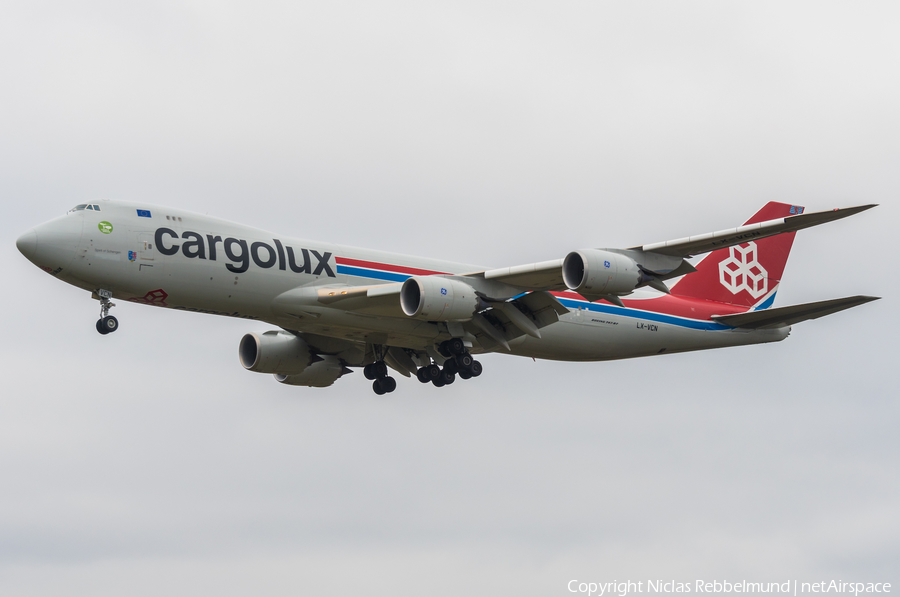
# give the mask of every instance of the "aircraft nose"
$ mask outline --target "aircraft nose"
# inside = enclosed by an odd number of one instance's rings
[[[27,259],[32,260],[36,254],[37,246],[37,233],[32,229],[23,234],[17,239],[16,244],[18,249]]]

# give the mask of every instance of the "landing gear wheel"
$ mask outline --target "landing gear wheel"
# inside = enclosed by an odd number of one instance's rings
[[[446,370],[442,370],[440,379],[443,381],[443,385],[448,385],[452,384],[455,380],[455,374]]]
[[[380,378],[384,378],[388,376],[388,372],[386,364],[382,361],[377,361],[377,362],[366,365],[363,370],[365,377],[370,380],[374,380]]]
[[[471,378],[473,374],[469,371],[464,369],[458,372],[459,377],[462,379],[467,380]]]
[[[387,393],[393,392],[396,388],[396,380],[391,377],[385,377],[380,380],[382,389]]]
[[[101,308],[100,313],[100,319],[97,321],[96,328],[99,333],[103,335],[116,331],[118,328],[118,322],[116,318],[109,315],[110,309],[115,306],[111,301],[112,292],[104,289],[97,289],[95,294],[99,295]]]
[[[386,389],[384,388],[382,383],[383,379],[375,379],[372,386],[374,391],[377,395],[382,395],[386,393]]]
[[[460,370],[455,359],[448,359],[443,366],[443,370],[452,373],[456,373]]]
[[[470,371],[472,377],[477,377],[481,375],[483,371],[483,367],[481,363],[477,360],[473,360],[472,365]]]
[[[417,370],[416,375],[417,379],[422,383],[427,383],[431,380],[429,376],[428,378],[427,367],[422,367]]]
[[[455,362],[459,370],[469,370],[471,367],[474,360],[470,354],[466,352],[467,353],[460,354],[455,357]]]
[[[423,368],[427,370],[426,374],[425,374],[430,381],[433,381],[439,378],[441,373],[441,369],[435,364],[433,364]]]
[[[447,351],[454,355],[459,355],[465,352],[465,346],[463,342],[460,338],[453,338],[445,342]]]
[[[97,324],[97,328],[100,333],[104,335],[116,331],[118,328],[118,323],[117,319],[113,316],[106,316],[99,320]]]
[[[431,380],[433,384],[436,387],[442,387],[446,384],[443,378],[443,374]]]

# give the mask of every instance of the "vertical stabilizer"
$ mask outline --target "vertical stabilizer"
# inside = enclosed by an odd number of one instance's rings
[[[697,271],[687,275],[672,287],[672,295],[717,301],[757,309],[770,307],[783,274],[796,232],[789,232],[710,252],[696,267]],[[770,201],[744,224],[752,224],[803,213],[803,207]]]

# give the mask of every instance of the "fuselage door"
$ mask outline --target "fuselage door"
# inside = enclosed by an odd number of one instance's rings
[[[140,233],[138,236],[138,245],[133,255],[129,255],[129,259],[137,261],[139,271],[152,271],[154,267],[162,265],[158,261],[158,251],[154,246],[154,236],[150,233]]]

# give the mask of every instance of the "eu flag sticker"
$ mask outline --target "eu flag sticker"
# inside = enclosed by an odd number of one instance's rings
[[[145,210],[137,209],[137,215],[140,217],[145,217],[149,218],[151,217],[151,213],[149,210]]]

